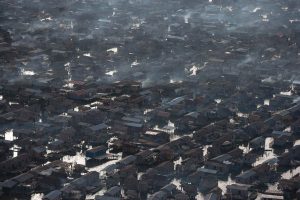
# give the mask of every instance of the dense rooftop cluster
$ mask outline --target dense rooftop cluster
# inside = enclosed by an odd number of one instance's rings
[[[298,187],[299,161],[300,105],[297,100],[300,85],[294,84],[289,95],[283,93],[291,88],[286,82],[260,82],[260,76],[253,76],[251,82],[242,88],[236,87],[236,83],[242,76],[224,74],[214,81],[209,78],[198,82],[182,82],[143,88],[139,82],[123,81],[107,85],[100,85],[80,83],[74,85],[73,89],[54,89],[50,86],[40,86],[37,80],[26,82],[3,85],[2,89],[1,112],[0,118],[4,133],[1,143],[1,185],[3,197],[27,197],[38,195],[46,199],[60,198],[67,199],[117,199],[121,198],[132,199],[168,199],[211,198],[237,199],[254,198],[258,195],[294,198]]]
[[[300,199],[300,85],[299,18],[300,6],[297,0],[279,1],[255,0],[247,2],[228,0],[223,1],[169,0],[68,0],[64,1],[20,0],[1,0],[0,5],[0,194],[0,199],[88,200],[147,199],[154,200],[225,199]]]

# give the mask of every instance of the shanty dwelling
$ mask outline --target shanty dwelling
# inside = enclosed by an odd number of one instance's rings
[[[1,171],[0,174],[4,174],[9,172],[11,173],[15,171],[16,170],[21,170],[27,167],[31,160],[30,156],[27,154],[21,154],[16,157],[0,162],[0,167]]]
[[[196,160],[203,161],[203,151],[202,147],[197,147],[199,148],[195,148],[188,151],[183,154],[182,157],[184,159],[190,158],[194,158]]]
[[[64,141],[57,139],[53,141],[48,144],[48,149],[51,150],[59,150],[64,148],[65,147],[64,142]]]
[[[215,157],[216,157],[223,153],[224,152],[231,150],[233,150],[233,145],[231,141],[233,141],[233,134],[229,132],[224,134],[223,131],[222,131],[220,135],[214,140],[212,142],[213,147],[209,149],[210,155],[210,156]]]
[[[65,127],[69,126],[71,119],[72,121],[72,116],[68,115],[67,115],[59,114],[61,115],[56,115],[50,118],[47,119],[49,120],[48,123],[50,123],[56,126],[61,127]]]
[[[84,136],[87,142],[92,145],[102,145],[106,143],[109,138],[109,136],[107,132],[108,127],[105,123],[101,123],[96,125],[90,126],[86,129],[84,130],[85,134],[85,136]]]
[[[100,129],[104,128],[103,129],[107,128],[106,126],[105,128],[105,124],[104,122],[106,119],[106,112],[98,110],[99,109],[87,109],[89,110],[85,111],[86,115],[83,118],[83,122],[89,123],[96,126],[100,124],[100,125],[104,125],[104,127],[100,126]],[[96,127],[96,131],[98,131],[98,127]],[[94,105],[97,106],[97,104]],[[98,123],[101,122],[103,123]]]
[[[162,191],[159,191],[151,195],[148,199],[149,200],[163,200],[167,199],[167,195],[168,196],[166,192]]]
[[[211,192],[206,195],[205,194],[204,200],[220,200],[222,195],[221,196],[221,192],[214,191],[212,192]]]
[[[283,195],[273,194],[261,194],[260,199],[263,200],[284,200],[284,196]]]
[[[205,138],[205,142],[207,142],[209,144],[213,143],[214,141],[218,139],[222,136],[222,132],[220,131],[217,131],[209,133],[204,136]]]
[[[79,188],[84,187],[93,186],[98,185],[100,180],[99,179],[99,173],[95,171],[91,171],[77,179],[72,182],[71,181],[71,185],[73,185]]]
[[[35,184],[31,184],[33,179],[36,176],[31,173],[27,172],[12,178],[10,180],[16,181],[18,184],[11,190],[9,192],[10,195],[23,196],[24,196],[31,193],[32,189],[36,189]]]
[[[284,153],[278,157],[278,162],[279,166],[290,166],[291,164],[299,162],[300,158],[300,145],[296,145],[287,152]]]
[[[110,154],[106,154],[107,148],[108,147],[101,145],[103,146],[98,146],[88,150],[85,152],[86,158],[86,165],[89,166],[95,166],[100,164],[106,161],[111,158],[114,159],[114,156],[110,156]]]
[[[300,135],[300,119],[298,120],[291,125],[291,128],[294,134],[299,135]]]
[[[300,188],[299,188],[296,193],[297,199],[300,199]]]
[[[254,170],[250,169],[251,170],[248,170],[237,176],[236,175],[236,179],[237,183],[246,184],[251,184],[255,181],[257,180],[257,176],[258,176],[256,172]]]
[[[69,124],[73,126],[71,127],[77,128],[81,128],[79,127],[85,124],[90,124],[86,122],[85,118],[87,115],[87,113],[83,110],[79,110],[79,107],[78,110],[74,111],[76,110],[72,109],[68,110],[68,115],[72,116],[71,124]]]
[[[204,168],[199,168],[197,171],[191,174],[187,177],[187,182],[192,184],[193,185],[197,186],[200,191],[205,192],[206,192],[218,186],[217,172],[218,171]]]
[[[86,199],[86,191],[82,191],[75,189],[71,189],[71,188],[67,191],[62,191],[62,199],[67,200],[82,200]]]
[[[292,132],[277,131],[273,131],[272,133],[273,139],[274,137],[273,147],[282,148],[289,146],[287,145],[292,145]]]
[[[5,141],[3,138],[3,141],[1,137],[0,140],[0,162],[5,161],[6,159],[6,154],[9,152],[10,144]]]
[[[206,167],[204,168],[215,170],[217,170],[219,174],[227,174],[229,171],[229,166],[225,164],[214,161],[206,161],[204,165]]]
[[[284,191],[284,195],[286,199],[294,199],[298,195],[297,192],[299,190],[300,186],[300,176],[297,175],[289,179],[281,179],[279,182],[278,188],[283,191]]]
[[[110,174],[106,176],[106,187],[108,188],[119,185],[120,181],[121,181],[120,178],[119,174],[117,173],[113,173],[115,174]]]
[[[0,198],[3,194],[2,181],[0,184]]]
[[[256,162],[256,161],[259,156],[259,154],[251,152],[250,152],[246,154],[242,157],[242,162],[243,164],[248,166],[252,166],[252,164]]]
[[[162,163],[155,167],[155,168],[159,173],[161,175],[167,176],[171,176],[174,172],[174,162],[170,161],[166,161]]]
[[[46,147],[44,146],[36,146],[38,147],[33,147],[31,151],[32,158],[33,157],[37,159],[39,159],[43,157],[46,153]]]
[[[15,181],[19,184],[21,184],[31,180],[35,177],[35,175],[29,171],[30,172],[26,172],[24,173],[19,175],[12,178],[10,179],[14,181]]]
[[[217,175],[217,171],[215,170],[213,170],[205,168],[198,168],[197,170],[197,174],[201,177],[216,177]]]
[[[172,117],[174,116],[175,117],[181,117],[188,112],[186,111],[185,106],[184,104],[177,104],[179,105],[172,106],[167,109],[167,111],[169,111],[170,112]]]
[[[62,129],[59,133],[57,137],[59,139],[70,145],[71,145],[76,141],[74,141],[76,133],[76,130],[72,127],[66,127]]]
[[[144,128],[143,124],[139,123],[129,122],[125,122],[123,123],[115,124],[113,127],[114,130],[121,133],[122,134],[119,134],[122,139],[126,140],[130,140],[134,139],[139,138],[139,134],[143,132]]]
[[[231,185],[229,185],[225,188],[227,188],[227,192],[226,195],[228,199],[244,200],[245,199],[255,199],[257,195],[258,194],[253,193],[250,191],[251,185],[233,184]]]
[[[156,174],[156,175],[153,176],[152,185],[152,187],[154,191],[159,189],[166,185],[170,180],[171,179],[166,176]]]
[[[156,162],[158,154],[158,152],[156,152],[149,150],[145,150],[143,151],[142,151],[136,154],[136,164],[139,165],[152,165]]]
[[[18,184],[19,183],[10,179],[8,180],[7,180],[2,183],[1,182],[2,188],[2,190],[4,193],[8,193],[14,189],[12,188],[15,188]]]
[[[199,161],[195,159],[191,158],[186,158],[188,159],[183,160],[180,165],[176,165],[176,172],[181,175],[187,175],[194,172],[198,169],[198,167],[202,166],[203,164],[201,161],[199,164]]]
[[[150,189],[149,185],[147,180],[139,180],[138,185],[138,190],[141,196],[142,197],[147,198],[145,197],[148,192]]]
[[[110,176],[117,173],[115,172],[118,172],[118,165],[114,163],[115,164],[111,164],[105,167],[100,173],[100,175],[106,177]]]
[[[208,122],[208,121],[204,115],[205,114],[203,114],[199,112],[193,111],[195,112],[190,112],[186,114],[181,118],[176,121],[176,127],[178,132],[184,132],[196,129],[196,128],[201,127],[207,124]]]
[[[220,148],[221,152],[227,152],[233,149],[234,148],[234,144],[230,141],[226,141],[222,143]]]
[[[170,178],[166,177],[168,176],[160,175],[158,171],[152,168],[150,168],[140,177],[140,181],[147,182],[148,184],[148,189],[151,190],[156,191],[158,190],[170,182]]]
[[[175,195],[175,200],[189,200],[189,196],[185,194],[181,193],[179,193]]]
[[[135,117],[124,116],[121,120],[122,120],[121,122],[123,126],[127,127],[128,134],[129,133],[134,134],[136,138],[137,136],[136,134],[142,133],[144,129],[144,124],[143,119]]]
[[[57,190],[55,190],[47,194],[43,197],[43,200],[60,200],[62,199],[62,195],[61,191]]]
[[[0,121],[1,123],[5,123],[14,121],[16,117],[15,118],[15,113],[11,112],[8,112],[0,115]]]
[[[167,196],[172,196],[177,192],[177,188],[176,185],[172,184],[169,184],[167,185],[162,188],[161,187],[161,191],[163,191],[167,193],[169,195]]]
[[[228,174],[233,164],[230,160],[232,157],[232,156],[228,154],[224,154],[205,162],[205,167],[209,169],[215,170],[221,175]]]
[[[293,144],[293,142],[290,136],[284,135],[280,135],[282,136],[279,136],[275,138],[274,137],[273,148],[287,148],[292,146]]]
[[[121,194],[121,188],[119,186],[115,186],[110,188],[104,193],[105,196],[112,197],[120,198]]]
[[[146,104],[151,104],[152,100],[154,99],[153,96],[154,95],[152,91],[147,89],[148,90],[141,91],[139,94],[143,97],[144,101],[143,103]]]
[[[155,122],[168,121],[170,119],[171,113],[165,110],[157,110],[154,112],[154,116],[153,119]]]
[[[121,179],[124,180],[130,176],[131,175],[137,176],[137,168],[133,163],[132,165],[128,165],[119,170],[119,174]]]
[[[262,136],[258,136],[260,137],[255,138],[249,142],[249,147],[253,149],[258,149],[256,150],[263,148],[265,145],[265,138]]]
[[[210,133],[220,132],[219,128],[220,129],[223,129],[219,127],[221,126],[218,126],[218,123],[213,123],[215,124],[210,123],[212,124],[207,125],[199,130],[198,130],[194,133],[193,134],[193,138],[197,141],[202,142],[204,141],[202,140],[207,141],[207,135],[212,134]]]
[[[131,199],[139,199],[141,196],[138,192],[137,190],[128,190],[125,192],[126,198]]]
[[[104,123],[100,123],[102,124],[99,124],[89,127],[89,130],[92,132],[90,133],[98,134],[96,133],[101,133],[103,131],[107,130],[108,126]]]
[[[63,198],[64,199],[79,199],[86,195],[86,192],[91,188],[99,187],[100,181],[98,172],[93,171],[84,175],[77,179],[76,179],[67,185],[62,188],[61,190]]]
[[[161,162],[174,160],[178,154],[179,151],[175,152],[177,151],[173,149],[169,146],[167,145],[162,145],[161,147],[160,145],[157,149],[153,150],[158,153],[158,155],[157,162]]]
[[[20,109],[16,111],[15,112],[15,119],[20,122],[28,122],[32,121],[31,122],[35,121],[36,115],[38,115],[34,112],[28,109],[24,108],[23,108],[21,109]]]
[[[106,154],[106,152],[107,148],[104,146],[97,146],[99,147],[95,147],[86,151],[86,157],[90,158],[94,158],[102,156]]]
[[[122,141],[116,141],[114,144],[113,148],[116,149],[122,150],[123,156],[125,156],[135,154],[139,152],[140,150],[138,146],[138,143],[134,142],[132,142],[129,140],[124,141],[124,140]]]
[[[54,190],[59,187],[60,187],[61,183],[61,179],[67,177],[66,171],[62,168],[55,168],[49,167],[51,168],[48,168],[39,172],[39,176],[37,180],[37,185],[38,189],[43,190],[49,191]]]
[[[261,200],[284,200],[284,197],[283,196],[279,196],[267,194],[262,194],[261,196]]]
[[[175,155],[180,155],[189,150],[193,148],[194,147],[194,143],[192,142],[192,138],[188,136],[183,136],[178,139],[174,140],[161,146],[157,148],[159,149],[163,149],[168,147],[169,148],[175,153],[177,154]]]
[[[129,176],[125,178],[123,184],[121,181],[121,185],[122,185],[124,190],[126,191],[131,190],[137,191],[138,189],[138,182],[136,174],[130,174]]]
[[[114,84],[117,91],[118,90],[119,90],[126,93],[133,93],[139,91],[141,89],[142,85],[140,82],[134,81],[119,81]],[[115,92],[117,92],[116,90]]]
[[[143,138],[147,139],[147,140],[155,142],[159,144],[164,144],[168,142],[170,142],[170,135],[168,133],[161,131],[153,130],[149,130],[147,131],[143,134]]]
[[[243,129],[237,129],[233,130],[233,135],[235,136],[233,136],[235,140],[235,141],[243,143],[244,142],[248,142],[250,140],[251,136],[246,133]]]
[[[117,164],[118,168],[122,168],[129,165],[134,163],[136,161],[137,157],[134,155],[130,155],[126,157],[121,159],[121,160],[117,162]]]

